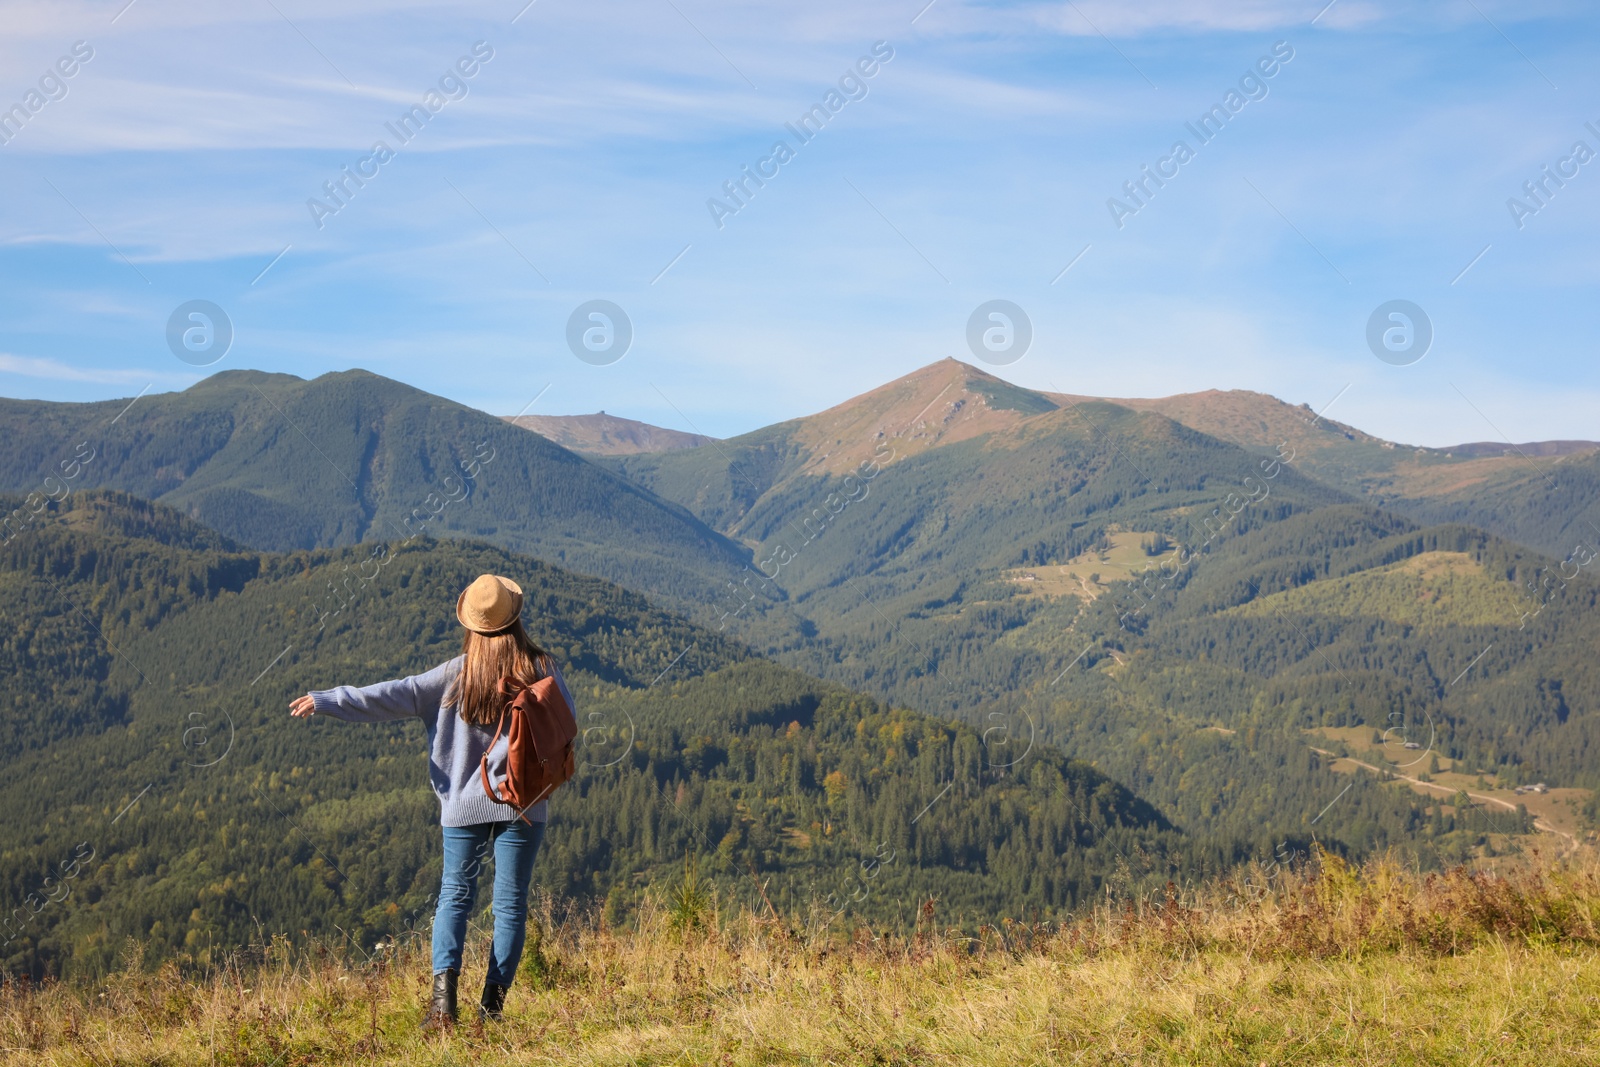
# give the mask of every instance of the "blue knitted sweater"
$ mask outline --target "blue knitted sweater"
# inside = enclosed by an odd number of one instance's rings
[[[342,686],[312,693],[316,713],[352,722],[379,722],[418,717],[426,728],[430,749],[430,780],[441,806],[441,824],[447,828],[508,821],[516,816],[515,808],[490,798],[484,791],[479,772],[481,756],[488,752],[491,783],[497,784],[504,776],[508,741],[504,733],[491,750],[494,728],[472,725],[459,718],[457,705],[444,703],[445,693],[460,670],[464,659],[461,655],[425,673],[363,687]],[[535,822],[547,821],[547,799],[527,810],[526,817]],[[570,708],[575,706],[558,669],[553,675]]]

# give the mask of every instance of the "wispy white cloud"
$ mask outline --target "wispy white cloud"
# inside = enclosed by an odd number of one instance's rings
[[[35,379],[67,382],[124,385],[162,383],[183,386],[199,380],[200,375],[155,371],[144,369],[117,369],[73,366],[50,358],[25,357],[0,352],[0,373]]]
[[[1110,0],[1073,0],[1034,7],[1031,12],[1041,27],[1069,35],[1130,37],[1153,33],[1195,33],[1265,31],[1297,26],[1308,26],[1328,0],[1145,0],[1137,5]],[[1376,5],[1358,0],[1338,0],[1317,23],[1332,22],[1336,17],[1340,26],[1362,25],[1383,17]]]

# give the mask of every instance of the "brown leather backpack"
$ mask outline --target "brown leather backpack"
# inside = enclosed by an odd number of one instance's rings
[[[508,739],[505,779],[496,788],[490,784],[487,750],[480,761],[480,773],[485,793],[493,800],[516,807],[522,820],[531,824],[525,812],[575,775],[575,744],[577,726],[574,713],[553,676],[546,677],[526,688],[518,688],[511,679],[501,679],[497,688],[508,701],[489,749],[493,749],[504,731]]]

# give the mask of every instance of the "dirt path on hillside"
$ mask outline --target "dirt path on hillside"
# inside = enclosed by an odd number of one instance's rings
[[[1344,756],[1312,746],[1312,751],[1339,760],[1344,760],[1380,775],[1386,774],[1395,779],[1407,782],[1414,786],[1453,795],[1459,791],[1465,791],[1469,797],[1493,804],[1515,812],[1518,806],[1496,797],[1465,790],[1459,790],[1398,773],[1388,768],[1382,768],[1349,756]],[[1558,829],[1535,816],[1533,822],[1536,829],[1554,834],[1566,840],[1568,845],[1567,852],[1575,850],[1579,844],[1574,836]]]

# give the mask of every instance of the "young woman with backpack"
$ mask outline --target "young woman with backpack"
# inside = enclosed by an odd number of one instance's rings
[[[457,619],[465,630],[462,655],[421,674],[359,688],[344,686],[309,693],[290,703],[292,716],[326,715],[351,722],[377,722],[419,717],[426,727],[430,750],[430,779],[441,806],[444,864],[432,935],[433,985],[423,1029],[453,1027],[457,1017],[457,987],[467,923],[473,908],[479,872],[490,855],[493,859],[493,946],[479,1009],[484,1018],[499,1019],[525,944],[528,884],[546,824],[548,792],[571,775],[571,747],[576,728],[571,697],[552,658],[530,640],[521,622],[522,589],[508,578],[483,574],[463,590],[457,601]]]

